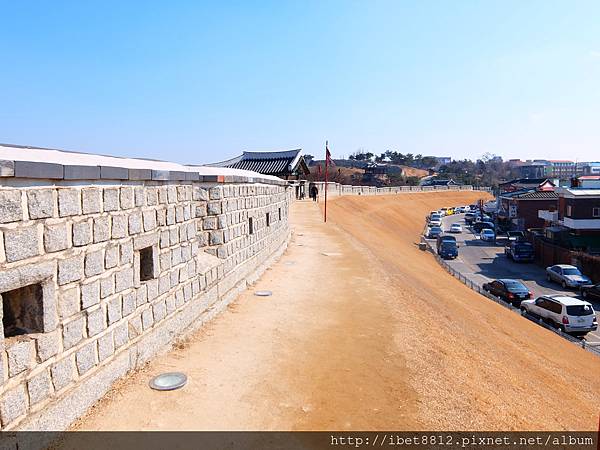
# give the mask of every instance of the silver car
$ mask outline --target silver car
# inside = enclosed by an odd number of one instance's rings
[[[578,288],[583,285],[587,284],[591,284],[590,278],[582,274],[578,268],[572,265],[558,264],[557,265],[551,266],[546,269],[547,279],[561,284],[563,288]]]

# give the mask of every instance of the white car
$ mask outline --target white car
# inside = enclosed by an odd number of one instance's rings
[[[441,219],[437,219],[437,218],[435,219],[431,219],[429,222],[429,226],[432,227],[441,227],[442,223]]]
[[[482,241],[494,241],[496,237],[495,232],[491,229],[487,228],[483,228],[480,233],[480,237]]]
[[[559,328],[564,332],[576,335],[584,335],[591,331],[597,330],[598,324],[593,306],[589,303],[575,298],[562,295],[548,295],[539,297],[534,300],[524,300],[521,302],[520,309],[536,317],[540,317],[545,322]]]
[[[553,281],[561,284],[563,288],[578,288],[583,285],[591,284],[590,278],[582,274],[578,268],[574,266],[565,264],[558,264],[553,266],[547,267],[546,272],[548,281]]]
[[[459,223],[455,223],[451,225],[449,232],[454,233],[462,233],[462,227]]]
[[[433,220],[439,220],[441,221],[442,216],[438,213],[434,213],[430,215],[428,219],[429,222]]]

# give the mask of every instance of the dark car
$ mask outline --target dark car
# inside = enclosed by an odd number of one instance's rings
[[[485,221],[483,222],[477,222],[472,225],[472,228],[473,232],[479,234],[484,229],[488,229],[495,230],[495,225],[491,222]]]
[[[521,281],[513,279],[498,279],[491,282],[483,284],[483,289],[491,294],[504,300],[509,303],[511,303],[515,306],[519,306],[522,300],[526,300],[531,298],[532,294],[530,291]]]
[[[516,262],[530,262],[534,261],[535,254],[533,245],[529,242],[515,241],[510,241],[505,247],[504,251],[506,256]]]
[[[444,241],[446,241],[453,242],[455,245],[456,243],[456,237],[451,235],[443,234],[439,235],[437,237],[436,245],[438,249]]]
[[[464,219],[466,224],[471,224],[474,222],[476,215],[475,213],[471,212],[467,212],[465,215]]]
[[[458,257],[458,246],[455,240],[441,240],[440,242],[438,237],[437,254],[444,259],[454,259]]]
[[[427,235],[426,237],[430,239],[434,239],[438,237],[439,235],[443,233],[442,227],[434,226],[428,229]]]
[[[593,298],[600,299],[600,283],[594,285],[590,284],[581,286],[580,289],[581,295],[586,299],[590,298],[589,299]]]

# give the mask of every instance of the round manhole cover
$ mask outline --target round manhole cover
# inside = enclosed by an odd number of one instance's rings
[[[264,297],[270,296],[272,295],[272,291],[268,290],[259,290],[254,293],[254,295]]]
[[[162,391],[166,391],[178,389],[184,386],[187,382],[187,376],[180,372],[172,372],[168,373],[165,373],[157,376],[152,379],[149,384],[151,388],[157,390]]]

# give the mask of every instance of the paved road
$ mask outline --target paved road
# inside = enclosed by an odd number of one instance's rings
[[[453,223],[461,223],[464,232],[455,235],[459,246],[459,256],[456,260],[448,261],[452,267],[474,282],[480,285],[491,280],[501,278],[511,278],[520,280],[530,289],[534,296],[553,294],[558,294],[579,297],[576,291],[563,289],[560,285],[546,280],[545,270],[536,264],[530,263],[515,263],[504,256],[504,249],[505,239],[500,237],[496,244],[482,241],[466,226],[463,214],[444,217],[442,227],[446,233]],[[595,332],[589,333],[586,338],[590,342],[600,342],[600,329]],[[600,321],[600,301],[590,301],[594,306]]]

